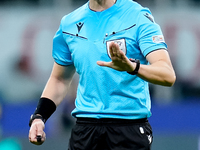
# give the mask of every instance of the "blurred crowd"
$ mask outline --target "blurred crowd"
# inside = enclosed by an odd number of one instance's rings
[[[40,5],[51,5],[51,6],[56,4],[57,3],[61,3],[59,2],[63,3],[71,1],[71,3],[75,4],[80,3],[84,3],[88,1],[89,0],[0,0],[0,4],[10,5],[13,4],[20,4],[35,5],[39,6]],[[168,4],[169,5],[177,5],[182,3],[189,4],[195,6],[200,5],[200,0],[134,0],[142,4],[154,5],[155,6],[160,3],[164,5]]]
[[[7,57],[16,57],[11,59],[13,64],[9,64],[4,56],[1,62],[6,61],[3,63],[11,67],[0,74],[1,83],[7,83],[3,86],[0,86],[0,99],[8,99],[12,101],[14,97],[16,100],[29,99],[34,99],[39,97],[51,70],[52,62],[51,52],[47,51],[52,46],[50,42],[59,25],[59,22],[62,16],[89,0],[0,0],[1,13],[0,16],[0,28],[1,32],[0,38],[2,45],[2,52],[7,53]],[[169,100],[194,97],[200,98],[200,82],[198,67],[198,54],[199,48],[198,41],[200,36],[199,25],[200,22],[198,18],[199,9],[192,9],[199,6],[200,6],[200,0],[135,0],[144,6],[148,7],[153,11],[156,18],[163,30],[175,70],[178,76],[175,86],[169,89],[162,87],[150,85],[151,94],[154,99],[163,97]],[[48,55],[47,61],[39,57],[35,57],[34,53],[41,53],[39,56]],[[186,56],[190,61],[183,67],[181,66]],[[47,38],[40,39],[40,35],[43,35],[48,29],[49,35],[45,35]],[[10,39],[12,43],[16,42],[16,46],[9,45],[9,41]],[[26,6],[15,11],[16,6]],[[34,8],[27,11],[26,8],[33,7]],[[9,40],[1,36],[5,34]],[[7,28],[14,29],[6,32]],[[176,8],[181,8],[180,11],[176,11]],[[14,15],[20,15],[19,19]],[[57,9],[57,7],[61,7],[63,9]],[[8,80],[8,78],[14,79],[16,80]],[[180,52],[183,48],[184,53]],[[42,65],[38,62],[43,61]],[[16,13],[7,13],[12,11]],[[18,24],[14,26],[13,22]],[[16,41],[15,39],[19,39],[21,41]],[[38,74],[32,72],[41,72]],[[33,9],[36,7],[41,9]],[[31,54],[27,52],[31,50]],[[55,9],[48,9],[55,7]],[[40,74],[43,74],[42,78]],[[190,51],[187,50],[189,47]]]

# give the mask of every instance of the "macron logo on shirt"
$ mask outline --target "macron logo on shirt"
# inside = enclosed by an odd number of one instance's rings
[[[84,24],[85,23],[80,22],[76,24],[78,29],[78,33],[79,33]]]

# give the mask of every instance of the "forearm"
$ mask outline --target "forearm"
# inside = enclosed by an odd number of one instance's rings
[[[43,119],[41,120],[45,123],[49,117],[53,114],[56,109],[57,106],[59,105],[66,95],[68,89],[72,80],[75,70],[74,71],[74,66],[70,66],[64,67],[59,65],[55,63],[50,77],[45,87],[37,106],[37,108],[31,118],[29,124],[31,126],[34,119]]]
[[[45,97],[51,99],[56,105],[57,107],[60,104],[66,95],[71,82],[71,80],[64,81],[57,79],[53,77],[50,77],[45,87],[41,96],[41,97]]]
[[[164,61],[160,60],[162,61],[158,61],[150,65],[140,65],[140,68],[138,74],[139,77],[151,83],[166,86],[172,86],[174,83],[176,79],[176,77],[173,68],[170,64],[168,64]]]
[[[66,95],[69,87],[71,83],[73,76],[75,72],[75,70],[74,66],[66,66],[66,67],[58,65],[59,64],[54,63],[54,66],[50,77],[44,89],[41,97],[45,97],[52,100],[56,105],[57,106],[59,105]]]

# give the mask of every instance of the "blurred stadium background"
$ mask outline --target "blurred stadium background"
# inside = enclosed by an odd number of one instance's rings
[[[52,43],[52,39],[59,26],[61,17],[70,12],[86,2],[86,0],[0,0],[0,96],[0,150],[62,150],[67,149],[69,135],[71,127],[74,123],[74,119],[70,116],[70,112],[74,107],[74,100],[76,91],[78,76],[75,75],[71,89],[67,95],[66,99],[49,120],[46,124],[47,141],[41,146],[36,146],[29,143],[28,138],[28,133],[29,129],[28,124],[29,118],[35,107],[50,73],[53,62],[51,55]],[[154,16],[157,23],[159,23],[163,31],[169,50],[170,55],[177,75],[177,80],[174,86],[170,88],[160,86],[150,85],[152,101],[152,111],[153,115],[150,119],[154,132],[154,137],[153,150],[200,150],[200,53],[200,0],[136,0],[143,5],[150,8]]]

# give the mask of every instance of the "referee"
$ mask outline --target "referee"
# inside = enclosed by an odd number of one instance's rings
[[[72,130],[68,150],[150,150],[153,138],[152,134],[152,130],[148,120],[151,115],[151,104],[149,92],[148,82],[155,84],[166,86],[172,86],[176,79],[175,73],[171,63],[166,44],[161,30],[159,26],[155,21],[149,9],[143,7],[139,4],[130,0],[89,0],[88,2],[76,10],[62,18],[59,28],[53,40],[53,57],[55,61],[51,75],[45,87],[35,112],[31,117],[29,125],[30,125],[29,138],[30,142],[37,145],[41,145],[45,140],[46,136],[44,132],[45,122],[53,113],[66,95],[75,71],[79,74],[79,82],[75,104],[75,108],[71,114],[77,119],[76,124]]]

